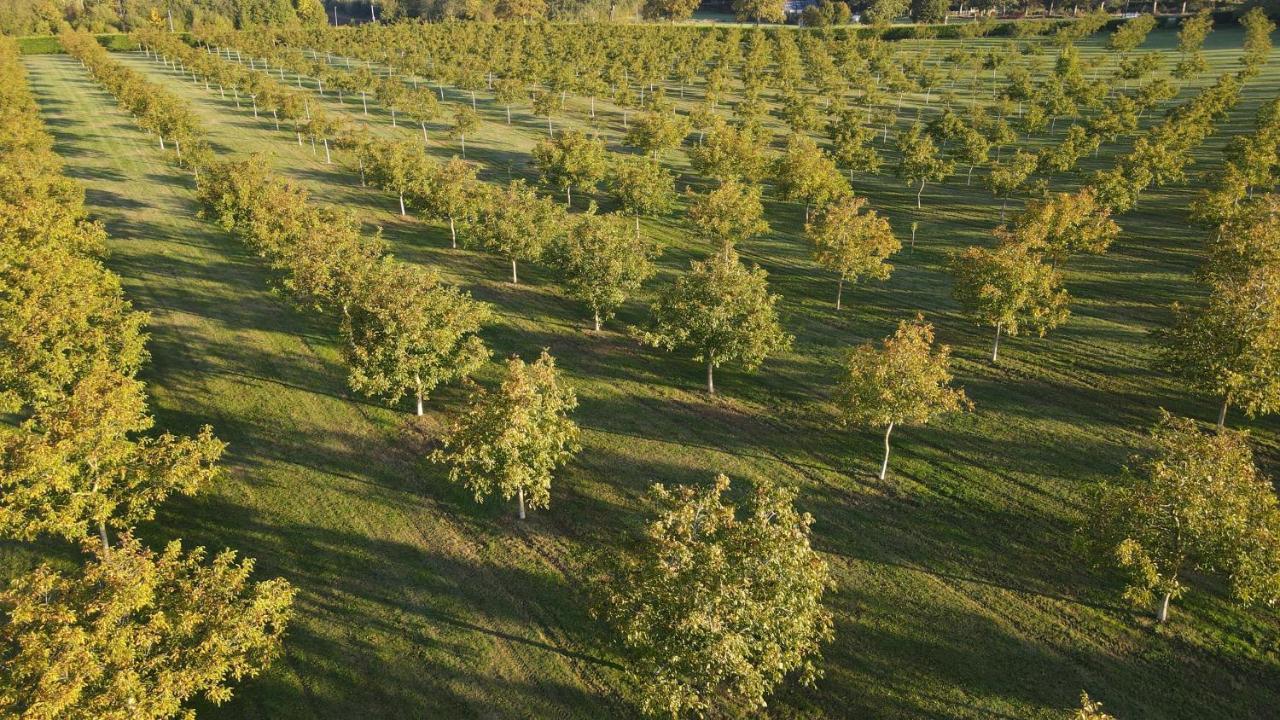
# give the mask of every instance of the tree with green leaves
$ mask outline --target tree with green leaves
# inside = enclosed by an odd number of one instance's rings
[[[281,579],[250,583],[253,560],[239,561],[231,550],[221,552],[208,564],[203,547],[184,553],[179,542],[170,542],[162,553],[153,553],[127,533],[110,551],[86,542],[86,550],[95,556],[83,569],[69,574],[45,564],[18,578],[0,596],[0,607],[6,619],[0,631],[6,670],[0,685],[0,714],[10,717],[97,720],[104,718],[159,720],[195,714],[183,705],[198,697],[218,705],[232,698],[230,681],[259,675],[279,653],[285,628],[292,615],[293,588]]]
[[[519,78],[511,77],[498,78],[494,83],[494,99],[505,109],[506,121],[509,126],[512,124],[511,107],[527,95],[525,84]]]
[[[492,192],[476,213],[472,235],[476,243],[510,261],[512,284],[518,284],[517,261],[536,262],[542,259],[544,252],[564,231],[566,212],[551,199],[541,197],[522,180],[516,180]]]
[[[1086,187],[1074,193],[1055,193],[1043,199],[1029,201],[1024,211],[1015,217],[1010,227],[997,229],[996,235],[1004,243],[1022,243],[1034,251],[1042,253],[1049,258],[1054,268],[1076,254],[1102,254],[1119,235],[1120,228],[1111,217],[1110,209],[1100,204],[1093,188]]]
[[[770,227],[765,218],[760,186],[743,184],[730,178],[719,187],[704,194],[688,193],[691,199],[687,218],[697,234],[720,250],[726,250],[770,231]]]
[[[884,339],[879,350],[871,342],[860,345],[848,357],[834,396],[844,422],[884,430],[884,454],[878,479],[885,480],[890,454],[890,436],[895,427],[923,425],[940,414],[967,410],[971,404],[961,389],[951,388],[950,348],[944,345],[934,349],[933,327],[918,314],[913,321],[900,321],[893,337]]]
[[[623,212],[633,216],[636,238],[640,236],[639,217],[644,216],[656,216],[670,211],[676,202],[675,177],[654,159],[617,155],[611,164],[607,182],[609,193],[617,200]]]
[[[1268,606],[1280,600],[1280,508],[1271,482],[1257,472],[1245,434],[1226,430],[1206,434],[1191,420],[1163,412],[1151,432],[1152,453],[1135,457],[1118,480],[1093,486],[1091,508],[1083,531],[1086,544],[1103,563],[1118,565],[1128,576],[1124,597],[1139,606],[1154,607],[1157,621],[1167,622],[1170,602],[1186,592],[1183,575],[1192,571],[1224,574],[1237,601]]]
[[[1112,34],[1108,40],[1108,49],[1122,53],[1132,52],[1144,43],[1150,33],[1157,25],[1157,21],[1154,15],[1144,14],[1133,18],[1120,25]]]
[[[552,247],[552,255],[556,272],[569,294],[587,304],[593,315],[594,329],[599,332],[602,322],[611,318],[629,295],[639,289],[642,283],[655,273],[652,261],[659,249],[632,236],[624,220],[616,215],[602,215],[589,212],[576,218],[567,231]]]
[[[994,164],[987,178],[987,185],[996,197],[1002,198],[1001,212],[1001,222],[1004,221],[1008,201],[1012,194],[1023,188],[1036,171],[1039,162],[1037,154],[1019,149],[1006,162]]]
[[[954,296],[977,322],[995,327],[995,336],[991,361],[998,362],[999,342],[1002,334],[1014,336],[1027,329],[1035,331],[1041,336],[1067,319],[1069,295],[1062,287],[1059,273],[1042,262],[1039,255],[1021,244],[1005,244],[993,249],[973,247],[952,257],[952,268],[955,279]]]
[[[408,393],[416,399],[417,415],[423,415],[423,404],[432,390],[442,383],[467,378],[487,361],[490,352],[476,333],[491,320],[492,313],[488,306],[472,299],[469,294],[443,284],[435,271],[422,266],[395,261],[388,258],[372,276],[341,325],[344,356],[349,368],[349,382],[353,389],[395,405]]]
[[[644,114],[635,121],[627,132],[623,141],[626,145],[639,148],[655,159],[663,151],[678,147],[690,132],[690,125],[684,117],[673,111],[652,111]]]
[[[886,28],[896,19],[908,13],[910,6],[910,0],[872,0],[867,10],[867,15],[872,24],[878,28]]]
[[[144,326],[149,316],[134,310],[123,294],[118,277],[106,270],[98,260],[72,248],[86,239],[97,246],[102,234],[100,226],[75,220],[61,227],[49,222],[35,222],[29,232],[23,229],[24,222],[7,215],[0,233],[0,329],[0,412],[21,413],[65,396],[74,383],[101,364],[127,374],[135,373],[146,358]],[[56,217],[57,206],[46,208],[34,202],[24,205],[29,220]]]
[[[928,181],[942,181],[954,171],[954,164],[943,157],[930,134],[923,132],[921,124],[917,123],[900,134],[897,143],[900,159],[896,172],[897,176],[905,180],[911,185],[918,184],[917,198],[917,209],[922,207],[922,193]]]
[[[471,397],[467,409],[453,421],[439,448],[431,454],[431,461],[449,465],[449,480],[464,485],[480,503],[496,492],[505,500],[517,497],[520,520],[526,519],[526,507],[537,509],[549,507],[551,484],[555,470],[569,461],[578,450],[578,427],[568,415],[578,406],[575,392],[561,377],[551,356],[544,349],[538,360],[528,365],[518,357],[508,359],[506,376],[496,391],[476,390]]]
[[[668,20],[673,22],[688,19],[697,8],[699,4],[698,0],[645,0],[640,8],[641,16],[647,20]]]
[[[677,278],[652,306],[651,328],[640,332],[641,341],[671,351],[679,349],[691,351],[693,361],[707,364],[707,392],[714,395],[714,368],[726,363],[737,363],[749,371],[758,367],[768,355],[789,347],[793,338],[781,328],[776,311],[778,296],[768,293],[767,273],[757,266],[745,267],[731,246],[705,260],[692,262],[689,272]]]
[[[805,135],[793,134],[788,140],[786,151],[775,160],[772,171],[778,195],[782,200],[805,203],[805,222],[808,222],[811,209],[821,210],[827,205],[851,194],[851,187],[830,156],[821,150],[813,139]]]
[[[712,485],[702,487],[654,485],[651,492],[656,511],[635,550],[604,564],[595,581],[599,611],[615,629],[628,662],[627,673],[640,690],[642,710],[652,717],[744,716],[765,709],[767,696],[789,675],[795,673],[803,684],[811,685],[820,673],[817,662],[821,646],[833,637],[832,615],[821,605],[824,592],[834,584],[827,564],[810,545],[811,517],[794,509],[795,492],[769,480],[758,480],[739,507],[725,501],[730,479],[720,474]]]
[[[860,120],[862,113],[861,109],[848,109],[827,125],[831,143],[833,156],[838,165],[848,168],[850,182],[852,182],[854,173],[876,174],[883,164],[883,158],[873,145],[877,133],[873,128],[863,125]]]
[[[140,435],[153,427],[154,419],[147,413],[144,386],[129,373],[122,373],[101,363],[89,369],[56,400],[40,403],[15,431],[0,433],[0,535],[28,541],[46,533],[77,541],[96,529],[105,548],[109,546],[108,528],[127,529],[154,516],[157,506],[172,494],[192,494],[217,476],[216,462],[225,448],[207,425],[192,439],[166,433],[156,437]]]
[[[378,142],[371,145],[369,179],[375,186],[397,194],[399,201],[400,216],[406,216],[405,199],[423,179],[429,160],[420,144],[409,140],[402,140],[391,142]]]
[[[814,259],[821,266],[838,274],[836,310],[840,310],[843,285],[846,281],[855,282],[864,277],[887,280],[893,268],[886,260],[901,249],[901,244],[894,235],[888,221],[867,207],[866,198],[851,195],[824,208],[805,229],[806,235],[814,247]]]
[[[1258,264],[1242,273],[1218,273],[1211,265],[1208,275],[1208,296],[1203,303],[1187,308],[1175,302],[1173,326],[1157,333],[1163,348],[1163,365],[1193,383],[1196,389],[1222,399],[1218,421],[1219,428],[1224,426],[1228,409],[1233,404],[1242,408],[1250,418],[1280,410],[1280,262]]]
[[[690,160],[693,167],[699,174],[722,182],[730,180],[758,181],[765,173],[767,164],[761,139],[757,133],[735,126],[716,116],[707,129],[704,140],[689,151]]]
[[[457,248],[457,224],[460,220],[466,223],[474,217],[484,197],[483,186],[477,177],[476,166],[454,156],[448,162],[435,164],[420,187],[421,191],[416,201],[426,215],[434,219],[448,221],[452,247]]]
[[[572,205],[572,191],[575,186],[587,192],[592,192],[604,176],[607,169],[605,145],[598,137],[589,137],[579,131],[567,130],[561,132],[558,137],[542,139],[533,149],[532,158],[540,173],[542,181],[565,192],[566,206]]]
[[[786,17],[782,0],[733,0],[732,7],[736,19],[741,22],[753,22],[758,25],[763,22],[776,23],[783,22]]]
[[[460,105],[455,112],[450,129],[451,136],[460,139],[461,154],[462,158],[466,159],[466,135],[473,135],[478,130],[480,123],[480,117],[474,109],[467,105]]]
[[[1245,66],[1243,71],[1248,77],[1257,74],[1262,66],[1266,63],[1272,48],[1271,35],[1276,30],[1276,24],[1271,21],[1264,10],[1259,6],[1254,6],[1240,18],[1240,24],[1244,29],[1243,54],[1240,62]]]

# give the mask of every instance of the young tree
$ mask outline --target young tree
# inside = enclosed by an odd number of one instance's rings
[[[1033,251],[1040,252],[1049,257],[1054,268],[1071,256],[1082,253],[1103,254],[1119,234],[1120,228],[1111,218],[1111,210],[1097,202],[1095,190],[1087,187],[1075,193],[1056,193],[1042,200],[1033,200],[1028,203],[1026,209],[1015,218],[1010,228],[1000,228],[995,232],[1002,242],[1023,244]]]
[[[415,397],[418,416],[423,414],[423,404],[432,390],[441,383],[468,377],[488,359],[489,351],[476,333],[492,318],[489,306],[471,299],[467,293],[443,285],[433,270],[387,258],[372,276],[363,293],[354,303],[349,316],[343,319],[341,329],[351,388],[371,396],[379,396],[393,406],[410,392]]]
[[[944,345],[933,350],[933,327],[918,314],[914,321],[901,321],[893,337],[885,339],[880,351],[871,343],[862,344],[850,354],[836,392],[836,400],[844,421],[873,428],[884,428],[884,455],[879,478],[885,480],[890,453],[890,434],[897,425],[923,425],[939,414],[967,410],[971,406],[962,389],[951,388],[950,348]]]
[[[283,634],[292,615],[293,589],[284,579],[250,582],[253,560],[238,561],[234,552],[226,550],[207,563],[203,547],[184,554],[177,540],[156,555],[127,533],[111,551],[85,544],[96,557],[81,571],[69,575],[45,564],[16,579],[0,596],[0,607],[7,621],[0,628],[6,671],[0,683],[0,714],[10,717],[97,720],[105,717],[156,720],[195,715],[185,704],[198,697],[218,705],[232,697],[230,681],[259,675],[279,653]]]
[[[476,167],[456,156],[446,162],[434,165],[421,188],[423,192],[416,200],[425,214],[434,219],[448,221],[451,239],[451,247],[457,248],[457,223],[460,219],[465,223],[474,217],[484,197],[483,186],[478,179]]]
[[[829,123],[828,128],[832,146],[832,154],[838,165],[848,168],[851,183],[855,172],[870,174],[876,174],[883,164],[883,158],[872,145],[876,135],[875,129],[863,125],[860,120],[862,110],[854,108],[846,111]]]
[[[629,659],[628,674],[641,690],[642,710],[653,717],[739,716],[763,710],[768,695],[792,672],[807,686],[817,678],[819,647],[833,637],[832,615],[822,606],[822,595],[833,583],[827,564],[809,544],[811,517],[794,509],[795,492],[766,479],[758,482],[739,508],[722,499],[730,480],[722,474],[706,488],[654,486],[651,492],[657,511],[636,550],[607,564],[595,581],[600,611],[614,628]]]
[[[1037,155],[1020,149],[1005,163],[1000,163],[993,166],[987,178],[987,184],[995,196],[1002,199],[1001,214],[1001,222],[1004,221],[1008,201],[1012,194],[1024,186],[1034,173],[1038,165]]]
[[[927,181],[942,181],[954,171],[954,164],[942,157],[931,136],[923,131],[918,123],[899,135],[897,146],[901,158],[895,173],[910,184],[920,183],[917,194],[917,209],[922,207],[921,197]]]
[[[977,322],[993,326],[995,330],[992,358],[993,363],[998,360],[999,341],[1002,333],[1015,336],[1025,329],[1035,330],[1041,336],[1065,320],[1068,315],[1069,294],[1061,287],[1060,275],[1041,261],[1039,257],[1023,245],[1007,244],[990,250],[973,246],[952,258],[952,267],[955,278],[954,296]]]
[[[588,137],[579,131],[562,131],[558,137],[544,139],[535,146],[532,152],[533,161],[538,168],[543,182],[563,190],[566,197],[566,206],[570,206],[572,201],[572,188],[576,186],[588,192],[594,191],[596,184],[603,179],[606,169],[606,150],[603,142],[597,137]]]
[[[568,416],[578,406],[574,390],[562,380],[552,357],[544,349],[538,360],[529,365],[517,356],[508,360],[506,376],[497,390],[490,393],[478,388],[472,395],[467,410],[452,423],[448,434],[441,439],[441,447],[431,454],[431,461],[449,464],[449,479],[468,488],[480,503],[496,491],[505,501],[517,496],[519,519],[526,519],[526,506],[536,509],[549,507],[552,474],[578,451],[578,427]]]
[[[480,119],[476,111],[468,105],[460,105],[455,112],[450,131],[452,136],[460,139],[461,154],[462,158],[466,159],[466,135],[472,135],[479,129]]]
[[[536,262],[541,259],[546,249],[564,231],[565,211],[549,199],[541,197],[521,179],[493,192],[489,200],[477,211],[473,235],[483,247],[511,261],[512,284],[518,284],[517,261]]]
[[[641,149],[655,159],[662,151],[678,147],[691,130],[686,119],[673,111],[661,112],[653,111],[641,116],[631,126],[624,138],[624,144]]]
[[[689,151],[692,166],[699,174],[722,182],[733,179],[753,182],[763,177],[767,165],[762,144],[757,133],[735,126],[716,116],[706,133],[705,139]]]
[[[740,261],[737,253],[731,246],[703,261],[694,261],[689,272],[677,279],[653,305],[651,329],[639,333],[643,342],[669,350],[684,349],[691,351],[693,361],[707,363],[707,393],[714,394],[714,369],[724,363],[738,362],[747,370],[755,370],[770,353],[788,348],[793,338],[780,327],[775,307],[778,297],[768,292],[765,271],[758,267],[747,268]]]
[[[1151,432],[1154,454],[1136,458],[1118,482],[1102,482],[1093,488],[1091,510],[1085,529],[1087,542],[1102,560],[1120,565],[1130,576],[1123,596],[1134,604],[1154,606],[1158,622],[1167,621],[1170,602],[1187,591],[1181,577],[1185,571],[1216,572],[1227,576],[1234,598],[1244,603],[1273,604],[1280,599],[1280,548],[1274,540],[1280,533],[1280,512],[1271,482],[1258,474],[1244,434],[1230,431],[1203,433],[1191,419],[1175,417],[1162,410],[1160,419]]]
[[[688,219],[699,236],[714,244],[719,250],[726,250],[768,232],[770,228],[764,216],[760,185],[745,185],[731,179],[726,181],[719,187],[706,194],[689,193],[692,198],[688,213]]]
[[[1217,426],[1224,427],[1228,409],[1233,404],[1242,407],[1250,418],[1280,410],[1280,264],[1270,263],[1256,266],[1243,274],[1221,273],[1210,277],[1208,298],[1200,307],[1187,308],[1175,303],[1173,327],[1157,333],[1163,345],[1162,357],[1165,367],[1192,382],[1198,390],[1223,398]]]
[[[569,294],[585,302],[592,311],[595,331],[599,331],[603,320],[609,320],[629,295],[637,290],[643,282],[654,274],[652,259],[657,253],[657,248],[634,238],[622,219],[613,215],[599,215],[591,212],[579,217],[552,249],[555,267]]]
[[[379,142],[371,145],[369,179],[375,186],[397,194],[399,200],[400,216],[406,216],[405,198],[424,177],[429,160],[420,144],[408,139],[394,142]]]
[[[644,216],[656,216],[670,211],[676,202],[675,177],[655,160],[617,155],[611,165],[607,185],[623,211],[633,216],[636,238],[640,236],[639,217]]]
[[[821,210],[827,205],[851,194],[852,190],[832,159],[817,146],[816,142],[807,136],[796,134],[789,138],[786,151],[775,160],[773,171],[778,195],[782,200],[805,203],[805,223],[809,222],[810,208]]]
[[[840,310],[843,284],[847,281],[855,282],[863,276],[882,280],[888,278],[893,268],[886,260],[901,249],[901,244],[894,236],[888,221],[869,208],[863,212],[867,202],[864,197],[849,196],[828,206],[817,216],[815,221],[806,225],[806,234],[814,246],[814,258],[819,265],[839,275],[835,310]]]
[[[225,447],[206,425],[193,439],[164,434],[158,437],[138,436],[153,426],[142,384],[130,375],[99,364],[77,379],[62,398],[39,405],[17,430],[0,434],[0,536],[29,541],[45,533],[77,541],[96,529],[104,547],[109,546],[108,528],[126,529],[153,517],[157,506],[173,493],[193,494],[219,474],[215,464]]]

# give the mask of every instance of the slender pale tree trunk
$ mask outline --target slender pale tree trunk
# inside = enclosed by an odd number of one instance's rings
[[[109,555],[111,548],[107,529],[104,521],[100,520],[98,524],[100,538],[102,543],[105,554]]]
[[[571,208],[572,203],[571,186],[567,185],[565,189],[566,195],[566,206]]]
[[[416,413],[419,417],[423,415],[423,388],[421,379],[419,375],[415,374],[416,394]]]
[[[598,333],[601,329],[601,320],[599,311],[594,311],[594,328]]]
[[[836,309],[837,311],[841,310],[842,304],[842,290],[844,279],[842,274],[838,279],[838,285],[836,301]]]
[[[422,131],[425,145],[428,141],[427,129],[425,125],[425,121],[421,121],[420,124]]]
[[[1159,623],[1165,623],[1168,618],[1168,611],[1172,593],[1166,592],[1159,601],[1156,612],[1156,618]]]
[[[406,214],[406,212],[403,193],[401,192],[399,195],[400,214],[403,218]]]
[[[890,436],[895,424],[891,421],[886,430],[884,437],[884,454],[881,468],[878,479],[883,480],[886,478],[887,470],[890,454]]]
[[[922,180],[917,194],[917,207],[918,209],[922,207],[921,201],[923,190],[925,186],[925,180]]]
[[[526,519],[526,513],[524,497],[524,490],[522,486],[518,488],[518,511],[519,519],[523,521]]]
[[[708,358],[707,367],[707,388],[710,395],[715,395],[714,380],[714,358]]]
[[[518,284],[517,263],[516,259],[512,258],[511,262],[512,276],[512,284]]]
[[[1219,412],[1217,424],[1217,429],[1220,431],[1224,429],[1230,402],[1230,398],[1228,394],[1224,399]]]
[[[457,238],[456,234],[455,221],[451,215],[449,218],[449,223],[451,235],[451,247],[455,249],[457,248]]]
[[[996,363],[998,359],[998,354],[1000,338],[1002,329],[1002,324],[997,322],[996,331],[991,360],[992,363]]]

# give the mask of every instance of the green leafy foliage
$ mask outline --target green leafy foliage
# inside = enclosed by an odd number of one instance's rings
[[[767,697],[787,676],[796,672],[802,684],[812,684],[821,673],[817,663],[821,646],[833,636],[832,616],[822,605],[823,594],[832,584],[828,566],[809,544],[811,517],[794,509],[795,492],[765,479],[757,482],[738,508],[726,501],[729,479],[720,474],[712,485],[703,488],[654,486],[651,493],[656,512],[634,552],[613,560],[597,579],[601,612],[614,627],[629,661],[627,674],[640,688],[642,708],[654,717],[735,716],[764,709]]]

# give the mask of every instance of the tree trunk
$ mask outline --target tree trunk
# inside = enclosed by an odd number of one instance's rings
[[[894,427],[894,423],[890,422],[884,436],[884,453],[882,465],[879,475],[879,479],[883,481],[886,477],[888,463],[890,455],[890,435]]]
[[[361,94],[363,110],[363,114],[367,117],[368,116],[367,103],[367,97],[366,93],[362,90]]]
[[[457,241],[455,223],[454,217],[450,216],[449,221],[451,236],[451,247],[455,249],[457,248]]]
[[[510,105],[505,106],[506,114],[506,121],[509,126],[512,124],[511,117],[511,109]]]
[[[105,554],[109,555],[111,548],[108,533],[105,522],[99,521],[98,525],[100,538],[104,549]]]
[[[837,311],[841,310],[842,290],[844,279],[842,274],[838,279],[838,284],[836,302],[836,309]]]
[[[925,180],[922,179],[920,185],[917,195],[917,207],[918,209],[922,207],[921,200],[922,195],[925,184]]]
[[[403,218],[406,214],[406,212],[403,193],[401,192],[399,196],[400,214]]]
[[[428,141],[427,129],[425,125],[425,121],[421,121],[420,124],[422,131],[425,145]]]
[[[1169,606],[1171,598],[1171,593],[1166,592],[1159,601],[1156,612],[1156,618],[1159,623],[1167,622]]]
[[[572,203],[571,186],[566,185],[565,191],[566,195],[566,206],[571,208]]]
[[[996,327],[996,331],[991,360],[993,364],[997,362],[998,356],[999,345],[1002,327],[1002,323],[997,323]]]
[[[415,375],[416,391],[416,413],[419,417],[423,415],[423,393],[422,382],[419,375]]]
[[[512,284],[518,284],[517,265],[517,260],[513,258],[511,259],[512,279]]]
[[[714,382],[714,360],[709,357],[707,364],[707,388],[710,395],[715,395]]]
[[[597,333],[601,330],[601,320],[599,312],[595,310],[594,315],[594,328]]]
[[[518,488],[518,509],[519,519],[522,521],[526,519],[526,515],[523,486]]]
[[[1228,396],[1223,398],[1224,399],[1219,412],[1217,424],[1217,430],[1222,431],[1225,427],[1225,421],[1226,419],[1230,401],[1230,397]]]

